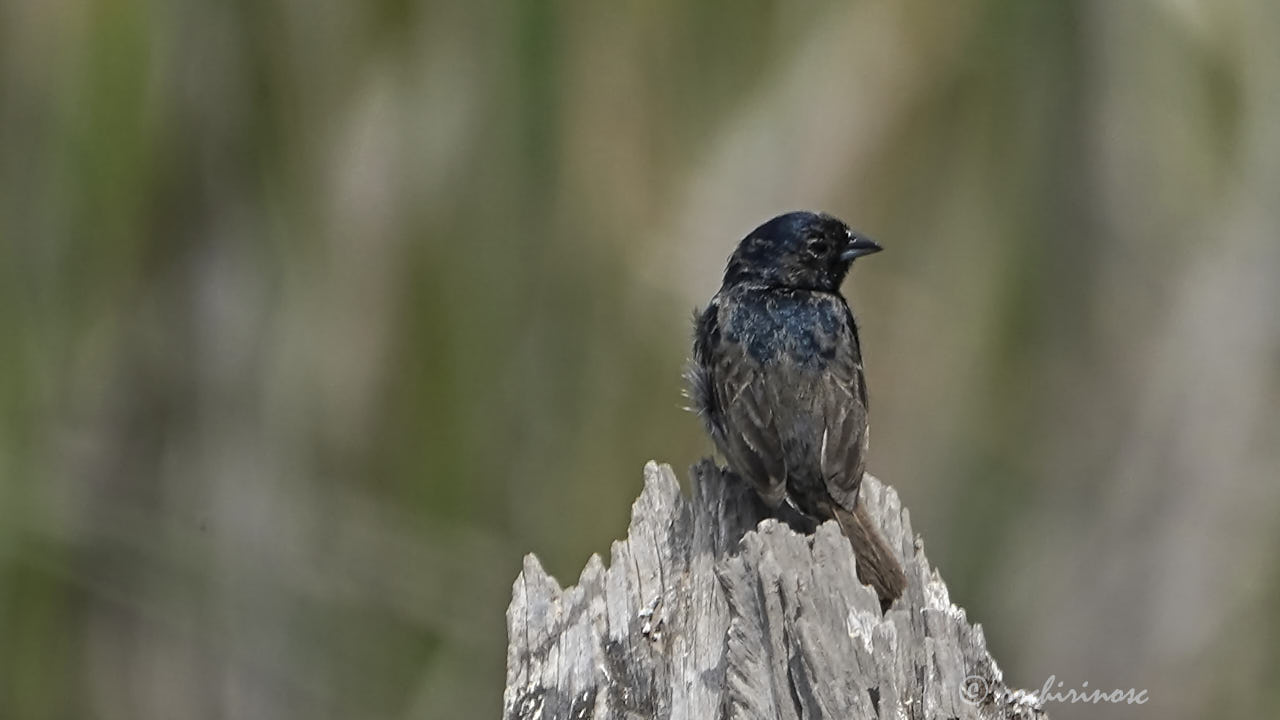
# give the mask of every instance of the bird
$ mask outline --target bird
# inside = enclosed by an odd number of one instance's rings
[[[906,588],[906,575],[894,554],[877,531],[859,498],[869,448],[868,397],[857,323],[839,288],[856,259],[881,251],[881,246],[832,215],[798,210],[773,217],[745,236],[727,261],[721,286],[703,310],[695,311],[693,354],[686,373],[691,409],[698,414],[732,473],[748,483],[775,514],[792,509],[817,522],[835,519],[854,549],[858,579],[875,590],[885,612]]]

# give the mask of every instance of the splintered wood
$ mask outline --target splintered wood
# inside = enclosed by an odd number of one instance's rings
[[[693,500],[684,497],[670,466],[647,464],[644,490],[634,505],[627,540],[614,542],[607,569],[598,556],[591,556],[576,585],[563,590],[532,554],[526,557],[507,614],[509,639],[504,714],[507,720],[662,718],[701,720],[716,718],[806,719],[813,718],[990,718],[1040,720],[1046,716],[1029,693],[1009,690],[987,649],[981,626],[968,624],[964,611],[951,603],[945,584],[929,564],[894,491],[867,475],[860,496],[907,570],[908,590],[883,616],[874,592],[856,579],[853,550],[833,522],[822,524],[813,535],[801,535],[766,514],[751,492],[707,460],[693,468]]]

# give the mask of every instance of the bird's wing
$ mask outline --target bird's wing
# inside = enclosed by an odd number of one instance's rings
[[[837,343],[834,359],[822,371],[815,394],[815,409],[822,418],[823,436],[819,446],[819,465],[829,493],[846,510],[852,511],[855,506],[866,461],[869,442],[866,387],[857,340],[857,331],[850,313],[846,330],[853,335],[848,341]]]
[[[717,394],[721,397],[724,419],[722,450],[733,468],[754,486],[757,492],[768,505],[775,507],[781,503],[786,493],[786,476],[785,457],[778,428],[778,419],[774,411],[776,404],[771,394],[772,388],[767,376],[751,363],[724,364],[716,377]]]
[[[766,503],[774,507],[783,501],[786,492],[784,459],[767,378],[756,361],[747,356],[742,345],[724,341],[719,330],[718,303],[714,301],[697,321],[694,354],[689,376],[695,409],[704,419],[715,443],[733,470],[751,485]]]

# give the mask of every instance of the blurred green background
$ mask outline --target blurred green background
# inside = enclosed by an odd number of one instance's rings
[[[1054,717],[1276,716],[1280,711],[1280,481],[1280,4],[1258,1],[701,2],[176,2],[11,0],[0,6],[0,719],[341,718],[496,718],[504,682],[505,608],[523,553],[536,552],[564,584],[624,530],[648,458],[684,468],[711,448],[679,395],[693,307],[711,296],[733,244],[760,221],[789,208],[828,209],[882,242],[889,251],[859,265],[846,289],[860,316],[873,396],[872,470],[898,488],[957,602],[982,624],[1010,683],[1038,689],[1051,673],[1071,687],[1148,689],[1147,706],[1053,706]]]

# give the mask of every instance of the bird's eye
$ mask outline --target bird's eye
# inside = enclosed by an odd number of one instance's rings
[[[826,255],[830,249],[830,245],[824,237],[817,236],[809,239],[807,246],[808,250],[815,255]]]

